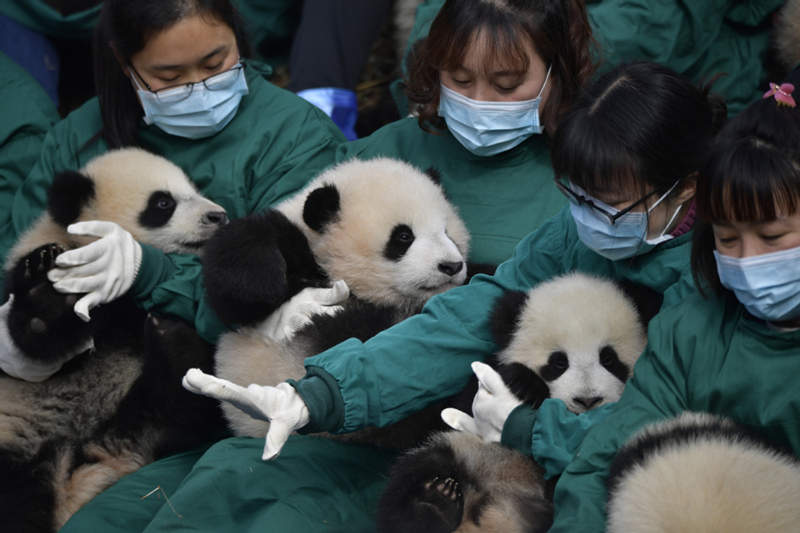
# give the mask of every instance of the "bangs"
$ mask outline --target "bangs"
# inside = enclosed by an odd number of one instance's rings
[[[733,150],[713,155],[703,178],[698,182],[697,197],[698,216],[704,221],[710,223],[739,222],[765,222],[793,214],[797,211],[800,194],[800,170],[773,146],[750,136],[739,141]]]
[[[507,16],[500,16],[496,14],[474,22],[457,18],[451,32],[441,32],[442,40],[437,43],[431,43],[430,50],[441,52],[432,54],[431,63],[438,70],[454,71],[463,66],[467,51],[474,47],[480,55],[481,73],[489,79],[495,71],[504,71],[524,73],[528,71],[530,60],[525,44],[530,42],[530,38],[521,25],[508,21]]]
[[[647,190],[647,185],[644,180],[637,179],[643,172],[639,162],[618,138],[617,134],[588,117],[563,121],[557,132],[551,155],[555,178],[568,180],[592,195],[601,195],[620,192],[644,194]],[[579,114],[586,114],[583,109]]]

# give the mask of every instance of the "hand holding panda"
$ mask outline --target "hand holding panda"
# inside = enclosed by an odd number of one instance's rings
[[[84,294],[74,305],[74,311],[85,323],[90,321],[89,311],[96,306],[113,301],[128,291],[134,282],[142,260],[142,248],[130,233],[114,222],[93,220],[72,224],[66,229],[69,234],[99,237],[99,239],[85,246],[62,253],[55,259],[56,267],[47,274],[57,292]]]
[[[454,408],[447,408],[442,411],[441,416],[445,423],[454,429],[474,434],[486,442],[500,442],[504,424],[511,412],[523,402],[511,392],[499,374],[487,364],[476,361],[470,364],[478,380],[478,390],[474,397],[472,404],[472,410],[474,417],[464,412]]]

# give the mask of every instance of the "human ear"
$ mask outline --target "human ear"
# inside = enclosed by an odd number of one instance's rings
[[[695,196],[697,184],[697,180],[700,174],[696,171],[691,173],[683,179],[680,188],[675,197],[678,203],[683,203],[691,199]]]

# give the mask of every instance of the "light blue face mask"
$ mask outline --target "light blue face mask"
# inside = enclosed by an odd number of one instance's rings
[[[505,101],[501,102],[473,100],[441,84],[440,98],[438,114],[444,118],[449,130],[466,149],[478,156],[491,156],[514,148],[533,134],[539,134],[544,130],[540,122],[539,109],[542,94],[550,77],[550,67],[537,98],[523,101]]]
[[[576,224],[579,239],[590,249],[612,261],[628,258],[648,251],[658,244],[674,237],[665,233],[679,213],[682,204],[677,207],[657,238],[646,239],[648,227],[648,216],[674,189],[681,180],[678,180],[644,212],[628,212],[617,218],[613,223],[597,209],[586,203],[577,202],[570,196],[570,212]],[[590,196],[578,186],[570,183],[569,187],[576,196],[584,198],[613,216],[621,211]]]
[[[729,257],[714,251],[718,275],[723,286],[733,291],[737,298],[752,315],[767,321],[782,321],[797,318],[800,314],[800,246],[777,252],[742,258]]]
[[[242,65],[237,65],[231,69],[199,82],[153,92],[140,86],[136,75],[130,76],[133,80],[145,114],[144,121],[148,124],[154,124],[167,133],[173,135],[193,139],[208,137],[222,130],[236,115],[242,96],[249,93]]]

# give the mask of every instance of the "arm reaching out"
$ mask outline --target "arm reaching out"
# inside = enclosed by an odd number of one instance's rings
[[[270,421],[270,426],[266,436],[262,460],[268,460],[277,456],[291,433],[307,425],[309,421],[309,412],[304,402],[292,386],[284,382],[275,387],[252,384],[245,388],[228,381],[203,373],[200,369],[193,368],[188,371],[182,381],[183,387],[191,392],[228,402],[255,418]]]

